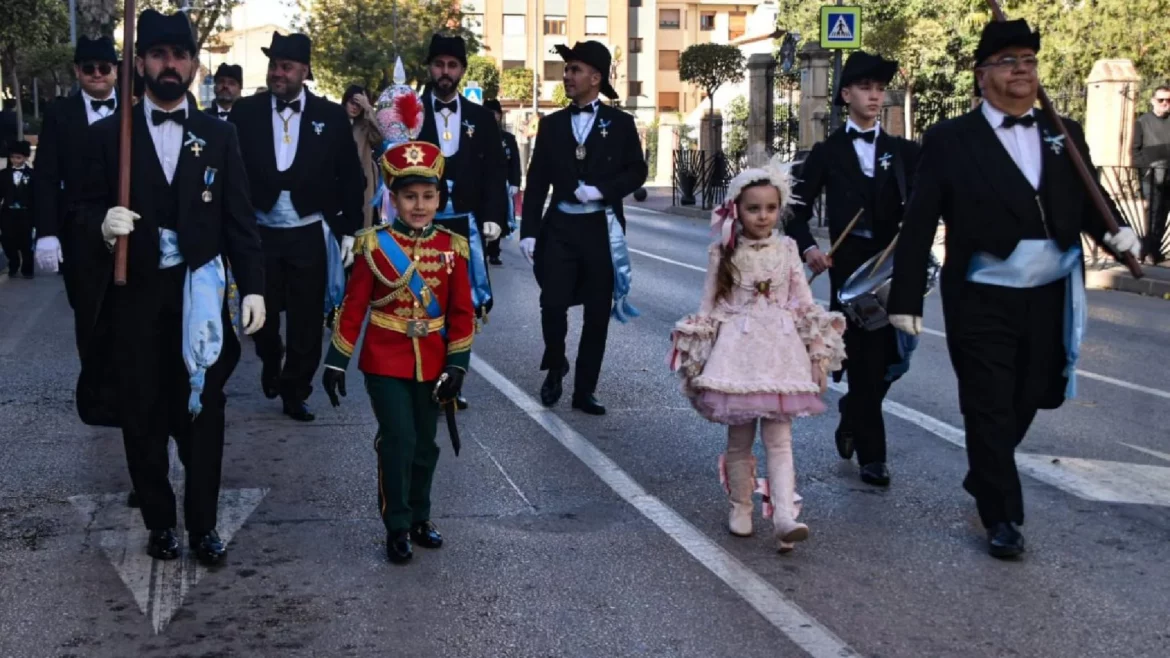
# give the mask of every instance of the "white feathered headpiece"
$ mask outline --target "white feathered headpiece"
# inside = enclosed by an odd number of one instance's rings
[[[780,197],[781,213],[788,205],[802,202],[793,197],[791,169],[798,163],[784,162],[781,155],[777,153],[766,166],[744,169],[730,181],[724,203],[712,211],[711,226],[713,233],[717,234],[721,244],[727,247],[734,247],[737,233],[738,215],[737,204],[738,198],[744,189],[754,183],[766,181],[778,189]]]

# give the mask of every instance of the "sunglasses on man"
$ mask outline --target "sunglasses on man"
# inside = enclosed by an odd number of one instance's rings
[[[95,75],[95,72],[103,76],[109,75],[113,71],[113,66],[109,63],[90,63],[81,64],[81,71],[86,75],[90,76]]]

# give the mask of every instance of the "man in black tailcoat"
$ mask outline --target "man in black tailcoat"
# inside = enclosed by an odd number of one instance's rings
[[[338,303],[344,290],[344,268],[352,264],[354,235],[362,226],[365,179],[353,140],[349,118],[342,106],[308,92],[303,82],[313,79],[310,65],[311,41],[305,34],[273,35],[270,47],[262,49],[269,58],[266,91],[237,101],[228,119],[239,129],[241,147],[266,257],[266,298],[270,311],[264,328],[255,335],[256,351],[262,362],[261,385],[268,399],[282,398],[283,413],[298,421],[312,421],[315,417],[305,402],[312,392],[312,379],[321,361],[327,294]],[[286,342],[282,345],[280,331],[280,311],[286,315]]]
[[[503,119],[504,115],[502,107],[498,100],[493,99],[484,102],[484,107],[493,113],[500,128],[504,153],[507,163],[507,188],[509,214],[505,216],[503,228],[510,232],[514,211],[512,200],[518,192],[521,181],[521,172],[520,155],[516,138],[513,134],[504,129]],[[488,242],[487,253],[490,263],[494,265],[501,265],[500,254],[501,240]]]
[[[243,77],[242,66],[223,63],[217,69],[213,77],[215,101],[205,109],[208,114],[220,119],[226,120],[230,115],[232,109],[237,101],[241,98]]]
[[[520,247],[532,264],[540,288],[541,322],[545,348],[540,367],[548,372],[540,393],[543,405],[554,406],[562,394],[562,380],[569,370],[565,341],[568,329],[567,311],[571,306],[584,305],[583,325],[576,363],[572,407],[592,415],[602,415],[607,411],[595,395],[603,359],[613,301],[615,275],[610,248],[607,212],[612,212],[625,230],[622,199],[644,185],[648,171],[634,117],[599,101],[600,94],[616,100],[617,94],[608,81],[612,56],[602,43],[587,40],[569,48],[559,44],[556,49],[566,63],[563,83],[572,104],[541,119],[527,176]],[[544,209],[551,188],[552,196],[547,214]]]
[[[141,500],[141,514],[149,533],[147,553],[158,560],[179,558],[175,494],[169,481],[168,438],[175,437],[186,473],[184,516],[189,546],[202,564],[222,564],[227,550],[216,529],[225,429],[225,385],[240,357],[240,346],[226,307],[224,266],[229,262],[243,297],[241,318],[246,332],[254,332],[264,323],[264,262],[234,128],[197,111],[186,91],[198,70],[192,26],[183,12],[167,16],[148,9],[138,19],[136,68],[146,81],[142,102],[120,110],[132,112],[130,207],[118,206],[121,112],[91,126],[88,147],[73,155],[84,158],[79,214],[83,221],[74,249],[77,274],[95,283],[97,315],[91,348],[84,353],[76,403],[83,422],[121,428],[131,478]],[[113,285],[114,245],[121,236],[128,241],[127,280],[124,286]]]
[[[886,86],[897,71],[897,62],[861,51],[852,54],[844,67],[834,103],[848,107],[846,124],[814,147],[800,168],[794,194],[803,203],[796,205],[784,231],[796,240],[807,264],[816,273],[829,269],[832,309],[841,311],[838,294],[846,280],[870,258],[882,252],[898,234],[904,204],[911,192],[920,148],[913,142],[884,132],[878,119],[884,100]],[[868,331],[849,318],[846,331],[848,393],[838,402],[841,415],[835,438],[841,458],[852,459],[855,450],[862,481],[875,486],[888,486],[890,478],[887,466],[886,437],[881,406],[894,378],[887,373],[891,364],[899,360],[896,330],[889,325]],[[825,192],[824,210],[834,244],[860,210],[860,218],[831,259],[821,252],[809,228],[814,202]]]
[[[1039,87],[1037,69],[1040,35],[1021,20],[987,24],[975,54],[975,78],[984,102],[966,115],[937,124],[924,134],[919,173],[898,244],[888,310],[894,326],[913,335],[921,331],[927,261],[940,215],[946,226],[946,254],[940,285],[950,358],[957,376],[969,467],[963,486],[975,499],[992,557],[1015,558],[1025,550],[1019,526],[1024,520],[1024,502],[1014,455],[1039,409],[1056,409],[1072,393],[1080,334],[1084,329],[1085,305],[1081,235],[1083,231],[1115,253],[1140,253],[1139,240],[1128,226],[1110,236],[1068,153],[1076,147],[1094,172],[1081,125],[1062,117],[1071,144],[1047,115],[1035,108]],[[1104,195],[1115,216],[1114,202]]]

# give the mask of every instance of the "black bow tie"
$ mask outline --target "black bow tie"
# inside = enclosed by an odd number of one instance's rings
[[[574,115],[582,113],[592,113],[596,110],[594,104],[590,103],[590,104],[584,106],[570,105],[569,107],[570,113]]]
[[[229,116],[230,114],[230,110],[228,111],[221,110],[217,112],[219,118],[224,118]]]
[[[860,131],[852,128],[847,130],[847,135],[853,140],[861,139],[867,143],[872,144],[876,138],[876,130]]]
[[[1020,125],[1026,128],[1034,126],[1036,122],[1036,116],[1030,113],[1020,117],[1016,117],[1008,115],[1004,117],[1001,127],[1005,128],[1010,128],[1016,125]]]
[[[458,112],[458,106],[457,101],[453,100],[449,102],[443,102],[436,99],[434,102],[434,110],[438,112],[444,109],[452,113]]]
[[[152,110],[151,117],[153,125],[158,126],[163,124],[168,121],[172,121],[181,126],[185,123],[186,117],[186,111],[181,109],[170,112],[155,109],[157,110]]]
[[[295,113],[299,113],[301,110],[301,104],[299,99],[291,101],[285,101],[278,99],[276,101],[276,109],[277,113],[281,113],[286,109],[290,109]]]
[[[106,107],[112,111],[116,109],[116,100],[113,98],[103,100],[99,100],[91,99],[89,102],[94,112],[99,111],[102,107]]]

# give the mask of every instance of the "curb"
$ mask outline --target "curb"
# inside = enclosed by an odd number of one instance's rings
[[[1122,266],[1105,270],[1090,270],[1086,272],[1085,284],[1088,289],[1113,290],[1159,297],[1170,300],[1170,280],[1163,280],[1159,278],[1148,276],[1136,281]]]

